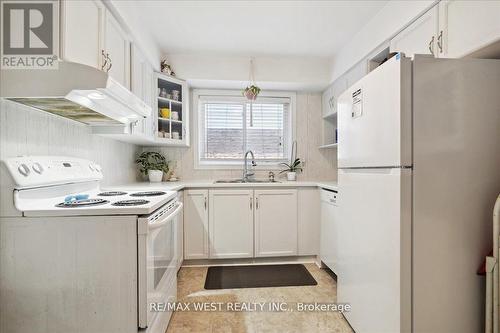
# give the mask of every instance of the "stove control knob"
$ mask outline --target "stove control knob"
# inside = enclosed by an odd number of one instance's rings
[[[27,177],[29,175],[30,171],[30,170],[27,165],[23,163],[24,164],[21,164],[18,168],[19,173],[24,176]]]
[[[32,165],[33,172],[34,171],[39,174],[43,174],[42,173],[44,170],[42,166],[38,163],[37,162]]]

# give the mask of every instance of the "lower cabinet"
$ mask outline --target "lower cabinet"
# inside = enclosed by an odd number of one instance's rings
[[[255,257],[293,256],[297,254],[298,243],[297,232],[298,221],[297,200],[297,190],[293,189],[287,189],[285,190],[255,190]]]
[[[304,255],[318,255],[319,235],[319,203],[316,188],[304,192],[304,207],[300,208],[298,189],[265,189],[261,190],[245,189],[226,189],[210,189],[184,190],[184,259],[216,259],[291,256]],[[314,210],[318,210],[317,214],[308,214]],[[299,227],[302,235],[299,236]]]
[[[254,199],[253,190],[210,190],[209,201],[209,256],[212,259],[227,258],[248,258],[253,257],[253,223]]]
[[[320,234],[320,201],[319,190],[314,187],[310,187],[306,188],[301,188],[297,191],[298,221],[298,256],[306,256],[317,255],[319,254]]]
[[[208,215],[208,190],[204,189],[202,190],[188,190],[184,191],[184,259],[208,259],[209,255],[209,251],[208,228],[209,224]]]

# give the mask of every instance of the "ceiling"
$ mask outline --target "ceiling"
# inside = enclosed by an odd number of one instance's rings
[[[146,34],[158,47],[161,54],[219,54],[241,56],[301,56],[330,57],[340,50],[358,30],[386,4],[388,0],[350,1],[234,1],[120,1],[114,0],[113,4],[126,22],[139,22],[133,29],[138,30],[139,36]]]

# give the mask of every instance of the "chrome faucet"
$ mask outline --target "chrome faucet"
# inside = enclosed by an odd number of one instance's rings
[[[250,154],[252,159],[251,158],[252,167],[254,167],[256,166],[254,154],[251,150],[249,150],[245,153],[244,160],[244,165],[243,176],[243,180],[246,181],[252,178],[255,174],[252,169],[251,173],[248,168],[248,154]]]

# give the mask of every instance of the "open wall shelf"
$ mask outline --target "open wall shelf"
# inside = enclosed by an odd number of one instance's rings
[[[155,142],[160,145],[189,146],[189,110],[187,101],[189,99],[187,86],[186,82],[179,79],[158,73],[156,76],[157,91],[156,100],[156,125]]]

